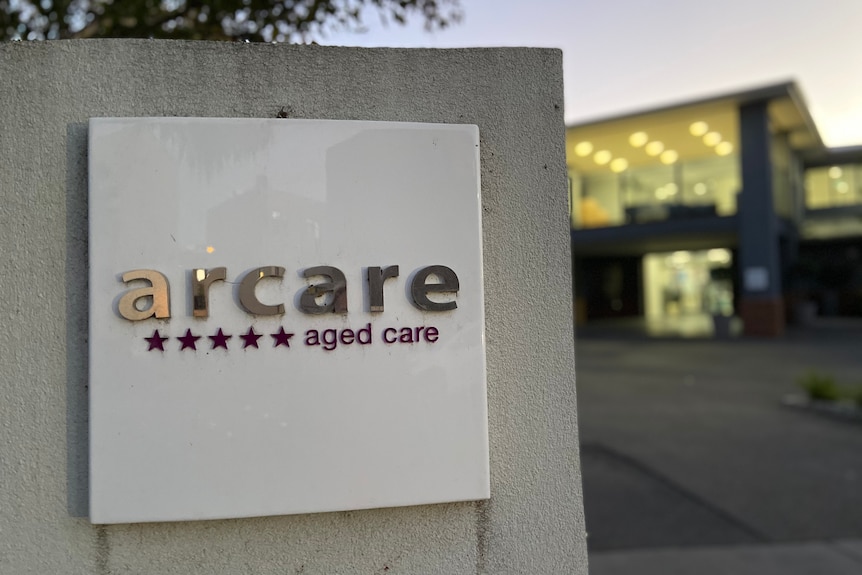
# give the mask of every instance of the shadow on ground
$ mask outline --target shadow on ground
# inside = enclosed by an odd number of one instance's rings
[[[709,502],[626,456],[599,445],[583,445],[581,451],[584,489],[588,496],[585,503],[585,511],[588,523],[590,550],[599,551],[638,548],[741,544],[762,542],[765,538]],[[619,514],[622,507],[626,510],[624,515]]]

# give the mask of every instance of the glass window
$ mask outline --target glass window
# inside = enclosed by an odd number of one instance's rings
[[[739,163],[737,154],[707,158],[697,161],[688,162],[682,165],[682,175],[683,203],[689,206],[700,206],[707,209],[714,208],[715,215],[726,216],[736,214],[737,205],[737,195],[741,187]]]
[[[734,215],[737,208],[737,195],[741,187],[738,155],[725,155],[668,165],[658,164],[631,168],[619,173],[592,173],[585,175],[571,174],[569,197],[572,227],[577,228],[599,227],[701,217]]]
[[[643,263],[645,315],[649,318],[664,318],[678,316],[707,314],[712,315],[732,315],[733,309],[732,255],[728,249],[716,248],[704,251],[679,251],[671,253],[656,253],[644,255]]]
[[[821,209],[862,204],[862,164],[847,164],[813,168],[806,171],[805,181],[806,193],[806,208],[811,209]]]
[[[773,202],[776,214],[789,219],[794,217],[795,205],[791,183],[791,153],[785,133],[772,136],[771,154],[773,187]]]
[[[675,180],[674,166],[656,165],[636,168],[630,170],[624,174],[625,219],[627,223],[642,223],[667,219],[669,215],[668,205],[678,203],[679,199],[679,188]]]
[[[631,206],[648,205],[659,203],[673,203],[677,201],[678,188],[676,184],[673,166],[658,165],[639,168],[630,170],[627,175],[627,204]]]
[[[619,174],[603,173],[580,176],[571,173],[570,203],[572,224],[574,228],[600,227],[627,224],[636,224],[678,218],[734,215],[737,208],[737,197],[740,187],[740,169],[737,155],[727,155],[668,165],[653,165],[629,169]]]
[[[622,222],[622,208],[620,200],[620,177],[616,174],[590,174],[592,175],[573,178],[572,201],[572,217],[575,227],[585,228],[618,225]]]

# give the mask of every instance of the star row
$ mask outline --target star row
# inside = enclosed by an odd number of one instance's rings
[[[184,335],[175,338],[180,342],[180,351],[189,349],[193,351],[197,350],[197,343],[203,336],[193,334],[188,328]],[[144,338],[148,343],[148,351],[165,351],[164,344],[170,337],[162,336],[157,328],[151,337]],[[211,340],[211,349],[222,348],[228,350],[228,341],[234,335],[225,334],[220,327],[215,334],[206,337]],[[265,334],[257,334],[251,326],[246,333],[238,336],[243,342],[242,349],[251,347],[260,349],[258,341]],[[278,332],[270,334],[274,341],[274,347],[284,346],[290,348],[290,339],[295,334],[286,332],[282,326]]]

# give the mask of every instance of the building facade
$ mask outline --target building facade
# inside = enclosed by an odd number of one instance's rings
[[[746,335],[780,336],[787,322],[804,322],[814,314],[862,316],[862,148],[826,149],[796,84],[785,83],[568,127],[567,148],[577,318],[580,323],[613,318],[644,318],[649,331],[662,332],[662,326],[672,325],[677,333],[720,324],[721,318],[740,317]]]

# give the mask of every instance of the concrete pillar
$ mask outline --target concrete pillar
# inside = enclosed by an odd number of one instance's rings
[[[778,223],[773,200],[773,180],[771,154],[771,143],[767,101],[745,104],[740,109],[740,128],[742,180],[742,191],[739,197],[738,210],[739,232],[739,281],[741,299],[738,308],[744,324],[744,330],[747,335],[775,337],[783,333],[785,323],[781,281],[780,251],[778,233]]]
[[[256,573],[587,574],[587,565],[579,464],[574,367],[571,266],[566,193],[561,52],[541,49],[418,50],[139,40],[89,40],[0,44],[0,296],[0,423],[0,570],[4,573],[108,573],[215,574]],[[87,122],[90,117],[171,116],[274,118],[283,109],[290,117],[477,124],[480,133],[491,497],[485,501],[318,514],[213,521],[96,526],[87,519],[88,490],[88,285]]]

